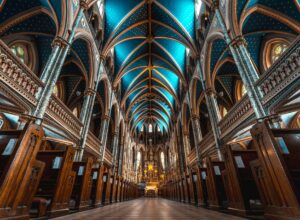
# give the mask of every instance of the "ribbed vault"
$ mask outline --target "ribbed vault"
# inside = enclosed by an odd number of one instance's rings
[[[140,130],[143,124],[151,122],[155,125],[159,126],[162,131],[169,133],[172,125],[172,118],[179,106],[181,89],[187,86],[185,74],[185,67],[187,48],[191,53],[195,53],[194,18],[194,0],[188,0],[184,1],[176,0],[172,1],[166,0],[149,0],[147,1],[135,0],[130,1],[106,0],[106,22],[105,41],[103,49],[103,54],[105,56],[113,51],[115,66],[113,78],[114,87],[121,86],[121,108],[126,112],[126,116],[129,123],[131,131]]]

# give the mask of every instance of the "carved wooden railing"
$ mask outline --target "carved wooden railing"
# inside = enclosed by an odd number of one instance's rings
[[[111,166],[112,164],[112,159],[113,161],[112,154],[109,150],[106,150],[105,153],[104,162],[109,165]]]
[[[253,109],[252,109],[250,101],[247,95],[245,95],[240,101],[233,106],[225,117],[220,121],[219,125],[221,129],[221,134],[223,138],[229,131],[230,133],[230,128],[235,127],[237,127],[239,124],[240,123],[244,121],[253,114]]]
[[[278,99],[279,101],[278,95],[281,99],[285,97],[286,99],[292,91],[300,82],[300,37],[298,37],[285,53],[281,57],[277,62],[264,73],[256,83],[256,86],[260,89],[263,94],[263,98],[262,102],[264,106],[268,109],[272,108],[275,104]],[[222,137],[226,135],[236,128],[248,118],[252,116],[254,118],[254,113],[249,100],[248,96],[245,96],[229,110],[226,116],[221,120],[219,124],[222,132]]]
[[[36,100],[35,96],[38,90],[38,88],[43,86],[43,84],[37,76],[23,63],[14,55],[4,42],[0,40],[0,80],[10,87],[24,98],[34,105],[36,104]]]
[[[93,152],[93,154],[98,155],[100,155],[100,148],[101,144],[99,139],[90,131],[89,130],[86,143],[87,147],[89,147]]]
[[[300,37],[298,37],[285,53],[264,73],[256,83],[256,86],[258,86],[263,94],[263,98],[262,103],[267,109],[271,109],[276,105],[278,101],[288,97],[300,85]],[[222,138],[231,133],[235,128],[235,130],[244,122],[251,117],[255,118],[253,110],[248,96],[246,95],[228,111],[227,115],[221,120],[219,124],[221,131]],[[211,131],[202,139],[199,145],[199,151],[200,155],[205,155],[209,152],[213,152],[215,149],[208,149],[214,146],[214,139]],[[189,162],[194,164],[195,160],[192,155],[196,153],[194,148],[190,155],[193,160]]]
[[[38,92],[38,88],[44,86],[43,82],[23,63],[14,55],[4,42],[0,40],[0,80],[13,90],[17,92],[20,96],[28,101],[33,108],[37,103],[36,94]],[[56,96],[52,95],[48,108],[46,112],[49,117],[54,121],[59,121],[59,123],[66,127],[69,132],[76,136],[79,136],[80,130],[82,125],[78,118],[76,118],[65,104],[59,99]]]
[[[79,138],[80,130],[83,125],[80,121],[71,111],[60,99],[53,95],[52,96],[49,105],[46,112],[50,117],[54,119],[59,120],[59,123],[63,125],[66,129],[74,135],[78,136]]]
[[[268,102],[280,93],[284,92],[291,88],[292,84],[299,78],[300,74],[300,36],[296,40],[282,56],[282,57],[275,62],[266,73],[262,75],[256,84],[261,88],[264,97],[263,102],[264,104],[268,105]]]
[[[206,154],[207,151],[215,144],[213,132],[211,130],[209,133],[205,135],[201,141],[198,146],[199,146],[199,151],[200,155]]]

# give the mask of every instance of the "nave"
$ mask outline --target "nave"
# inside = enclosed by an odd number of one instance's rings
[[[146,218],[191,219],[226,219],[223,213],[246,218],[255,217],[260,220],[300,220],[300,0],[0,0],[0,220],[43,220],[60,217],[64,219],[87,218],[142,219]]]
[[[136,220],[134,219],[142,220],[161,220],[165,219],[176,220],[237,220],[243,220],[244,218],[237,217],[206,209],[202,208],[199,208],[185,204],[159,198],[139,198],[141,199],[132,200],[127,202],[119,203],[114,204],[95,209],[56,218],[53,220],[80,220],[84,219],[93,220],[111,220],[115,219],[120,220]]]

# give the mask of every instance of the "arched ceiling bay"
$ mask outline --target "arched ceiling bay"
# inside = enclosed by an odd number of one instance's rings
[[[185,87],[187,83],[185,75],[186,63],[186,55],[187,47],[194,54],[196,50],[195,43],[194,0],[147,0],[143,1],[139,0],[122,1],[116,0],[105,0],[105,7],[106,12],[105,25],[105,41],[103,49],[103,55],[106,55],[113,50],[115,66],[113,75],[114,87],[121,85],[121,107],[124,109],[131,131],[140,130],[143,124],[151,122],[160,127],[164,132],[170,132],[172,124],[172,119],[179,105],[179,96],[181,87]]]

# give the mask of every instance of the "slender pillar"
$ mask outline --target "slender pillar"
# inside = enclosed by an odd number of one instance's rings
[[[189,135],[188,131],[184,131],[183,134],[183,143],[184,147],[183,145],[184,151],[184,156],[187,157],[185,156],[189,155],[190,151],[190,149]],[[187,166],[187,162],[185,159],[185,167]]]
[[[114,175],[116,171],[117,159],[119,148],[119,126],[118,128],[117,126],[116,131],[113,135],[112,146],[113,146],[113,150],[112,154],[113,158],[112,164],[113,168],[113,175]]]
[[[45,67],[42,72],[40,78],[43,83],[46,83],[47,81],[47,80],[53,71],[54,67],[55,69],[55,64],[57,63],[59,55],[61,54],[61,51],[65,45],[65,41],[64,39],[60,37],[56,37],[53,41],[52,45],[52,50],[50,55],[46,63]]]
[[[104,160],[105,152],[106,148],[107,136],[109,125],[110,117],[107,115],[102,118],[101,128],[100,130],[99,139],[101,144],[100,149],[100,161],[103,162]]]
[[[214,8],[217,19],[220,25],[224,35],[225,40],[229,47],[238,69],[242,80],[246,88],[249,99],[254,110],[255,114],[258,119],[266,117],[268,114],[264,108],[261,101],[263,97],[261,92],[258,87],[255,86],[255,83],[259,77],[256,68],[251,60],[250,55],[246,47],[246,40],[241,36],[239,36],[234,39],[232,39],[228,33],[223,17],[219,9],[218,1],[214,1]]]
[[[44,80],[47,79],[45,86],[38,95],[38,102],[34,112],[33,116],[37,118],[35,123],[41,125],[44,115],[49,104],[52,93],[60,74],[62,68],[68,53],[70,49],[78,26],[83,16],[83,12],[89,7],[85,0],[81,0],[79,10],[77,14],[69,35],[66,41],[62,40],[61,39],[61,43],[62,49],[57,51],[56,50],[53,52],[54,56],[49,58],[53,61],[48,61],[52,64],[50,69],[47,66],[47,72],[41,75]],[[55,57],[57,57],[55,62],[54,59]],[[60,55],[54,55],[58,53]]]
[[[219,160],[223,160],[222,154],[220,150],[221,144],[221,132],[218,124],[221,118],[215,95],[212,90],[206,87],[206,85],[201,68],[199,59],[197,63],[197,68],[200,78],[200,80],[202,87],[204,91],[207,107],[211,124],[213,133],[214,134],[215,144],[216,147]]]
[[[85,146],[88,133],[93,109],[94,101],[95,103],[96,92],[95,90],[89,89],[86,93],[84,98],[83,107],[80,116],[80,120],[83,124],[80,134],[81,137],[80,144],[78,151],[76,152],[75,159],[77,161],[81,161],[83,156]]]
[[[179,161],[180,175],[183,175],[184,173],[184,161],[182,149],[181,143],[179,139],[180,139],[179,135],[177,134],[177,130],[175,127],[175,139],[177,143],[177,145],[179,157],[178,156]],[[176,124],[175,122],[174,124]]]
[[[122,176],[123,165],[123,161],[124,147],[125,146],[123,142],[124,141],[124,137],[122,137],[122,139],[119,147],[120,147],[119,161],[118,164],[118,176]]]
[[[199,149],[200,140],[201,141],[203,139],[200,124],[200,120],[198,116],[192,114],[192,122],[191,120],[192,126],[194,137],[195,143],[195,147],[197,158],[197,163],[198,167],[200,165],[201,157]]]

